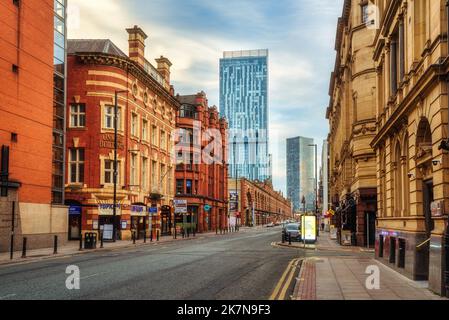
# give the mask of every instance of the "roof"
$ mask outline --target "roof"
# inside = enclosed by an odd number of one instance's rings
[[[197,99],[197,95],[196,94],[194,95],[185,95],[181,96],[179,95],[175,98],[182,104],[186,104],[195,105],[197,104],[196,99]]]
[[[116,46],[111,40],[107,39],[69,39],[68,41],[67,50],[68,54],[74,54],[79,52],[88,53],[103,53],[120,56],[124,58],[128,56]]]

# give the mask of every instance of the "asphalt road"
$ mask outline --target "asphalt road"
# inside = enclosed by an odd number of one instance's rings
[[[270,246],[272,242],[280,240],[280,228],[267,228],[209,237],[186,241],[180,241],[159,246],[143,246],[135,248],[104,251],[21,265],[0,267],[0,300],[31,299],[127,299],[138,300],[142,299],[193,300],[265,300],[269,298],[291,260],[305,255],[303,251]],[[80,290],[70,290],[66,289],[66,268],[72,265],[80,269]],[[288,290],[290,295],[293,290],[293,284]]]

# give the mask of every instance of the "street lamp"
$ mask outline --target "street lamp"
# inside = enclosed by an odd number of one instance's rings
[[[318,182],[317,171],[317,148],[318,148],[317,144],[309,144],[309,147],[314,147],[315,151],[315,170],[314,168],[315,174],[315,187],[314,185],[315,191],[315,213],[317,224],[317,234],[319,237],[318,218],[318,190],[317,186]]]
[[[116,222],[117,191],[118,163],[117,157],[118,145],[118,94],[123,93],[127,93],[127,90],[119,90],[121,91],[116,90],[115,93],[114,117],[114,148],[113,181],[114,186],[113,193],[113,242],[116,242],[117,220]]]

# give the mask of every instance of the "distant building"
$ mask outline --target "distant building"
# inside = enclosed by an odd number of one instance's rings
[[[316,192],[315,187],[316,183],[314,170],[315,164],[314,148],[313,147],[314,141],[312,138],[298,137],[287,139],[287,197],[292,200],[294,211],[304,211],[304,205],[301,200],[305,199],[305,211],[315,211],[316,201]]]
[[[220,112],[228,121],[230,130],[228,139],[229,147],[229,173],[231,177],[244,177],[248,179],[264,181],[272,178],[271,167],[271,157],[269,153],[268,128],[268,50],[254,50],[252,51],[241,51],[225,52],[223,57],[220,61]]]
[[[48,1],[28,0],[30,1],[5,1],[1,3],[0,18],[2,29],[0,36],[0,79],[0,150],[0,252],[9,249],[13,209],[15,214],[14,220],[15,250],[21,246],[23,237],[28,237],[28,249],[52,246],[53,236],[58,234],[60,245],[67,241],[67,208],[63,206],[64,171],[65,97],[65,74],[66,46],[65,8],[66,2],[62,0]]]
[[[226,150],[227,143],[226,138],[227,123],[225,119],[220,117],[216,106],[209,107],[207,97],[204,91],[194,95],[176,96],[181,105],[177,118],[177,128],[179,132],[175,148],[177,154],[176,177],[176,191],[175,200],[182,200],[187,201],[187,214],[176,214],[178,229],[185,223],[194,223],[197,232],[205,232],[227,227],[227,196],[228,190],[227,186],[228,172]],[[220,133],[220,140],[217,146],[222,150],[214,150],[218,159],[211,164],[205,163],[201,158],[196,162],[194,158],[202,152],[201,146],[206,145],[208,134],[215,130]]]

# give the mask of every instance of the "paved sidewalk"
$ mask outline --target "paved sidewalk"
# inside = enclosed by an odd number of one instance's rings
[[[104,242],[104,248],[100,248],[100,242],[97,243],[97,248],[92,250],[84,249],[80,252],[79,247],[79,241],[69,241],[66,245],[58,247],[58,253],[53,255],[53,248],[45,248],[41,249],[27,250],[27,257],[22,259],[22,251],[14,251],[13,258],[11,261],[9,252],[0,253],[0,266],[5,265],[30,262],[53,258],[58,258],[66,256],[77,255],[102,250],[114,250],[133,247],[155,245],[159,245],[179,241],[185,241],[215,236],[220,236],[220,233],[216,234],[216,232],[209,232],[198,234],[194,237],[192,236],[184,238],[179,234],[175,240],[172,236],[161,237],[159,241],[155,239],[151,242],[149,238],[145,244],[143,240],[137,240],[135,245],[132,241],[121,240],[116,242]],[[251,230],[256,230],[256,228],[248,228],[240,228],[240,232],[247,232]],[[231,233],[226,233],[221,235],[233,234]]]
[[[368,258],[346,257],[322,257],[306,259],[303,263],[294,291],[293,300],[447,300],[438,296],[429,291],[425,282],[416,282],[408,279],[396,272],[382,265],[373,259]],[[378,266],[380,270],[380,290],[371,290],[367,289],[365,284],[368,276],[365,272],[367,267],[372,265]]]

